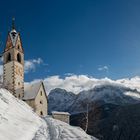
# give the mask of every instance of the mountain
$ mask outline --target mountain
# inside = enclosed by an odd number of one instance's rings
[[[77,95],[71,92],[67,92],[66,90],[62,89],[55,89],[51,91],[48,97],[49,101],[49,112],[54,111],[67,111],[73,114],[75,113],[82,112],[86,110],[86,105],[89,104],[97,102],[101,104],[111,103],[112,104],[119,105],[123,105],[139,103],[140,101],[140,92],[139,92],[135,89],[133,89],[126,87],[118,85],[110,84],[104,84],[102,85],[96,86],[92,89],[87,91],[83,91],[78,94]]]
[[[60,121],[52,119],[49,115],[45,119],[41,118],[36,114],[33,111],[26,103],[14,97],[11,93],[4,89],[0,89],[0,140],[53,140],[57,139],[66,140],[77,140],[77,138],[82,139],[91,140],[95,140],[97,139],[86,134],[83,130],[78,127],[74,127]]]
[[[94,105],[94,110],[90,110],[88,114],[89,123],[88,124],[88,129],[87,133],[91,135],[93,135],[101,140],[139,140],[140,138],[140,119],[139,121],[140,115],[140,104],[133,104],[122,106],[110,104],[105,104],[103,105],[96,105],[96,108]],[[85,113],[80,113],[79,114],[75,114],[71,116],[71,125],[74,125],[79,126],[84,129],[85,129],[86,123]]]
[[[105,84],[97,86],[96,86],[90,90],[80,92],[79,94],[75,95],[73,94],[75,93],[70,93],[65,90],[61,89],[56,89],[52,91],[54,92],[50,92],[49,97],[49,106],[50,112],[54,110],[57,111],[67,111],[71,113],[71,119],[70,121],[71,125],[78,126],[85,130],[86,126],[87,118],[86,120],[87,104],[88,106],[88,126],[87,133],[100,139],[101,140],[139,140],[140,138],[140,120],[139,122],[140,114],[140,92],[135,89],[132,89],[121,85],[111,84]],[[52,96],[56,96],[57,93],[57,99]],[[50,96],[53,101],[54,102],[50,101]],[[53,108],[50,107],[53,105]]]
[[[52,90],[49,95],[48,97],[49,103],[49,113],[51,113],[51,111],[64,111],[62,112],[68,111],[68,110],[72,104],[73,104],[77,97],[74,93],[70,92],[67,92],[66,90],[58,88],[57,88],[53,90]]]

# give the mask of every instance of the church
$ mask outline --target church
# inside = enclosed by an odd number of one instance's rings
[[[20,33],[16,31],[14,23],[14,21],[13,19],[12,28],[8,35],[6,43],[6,46],[3,53],[3,80],[4,86],[8,88],[15,97],[24,101],[30,106],[33,108],[33,109],[38,115],[43,117],[47,115],[48,113],[48,102],[47,95],[43,82],[41,81],[37,83],[30,85],[25,85],[24,80],[24,50],[22,44],[21,38],[20,37]]]

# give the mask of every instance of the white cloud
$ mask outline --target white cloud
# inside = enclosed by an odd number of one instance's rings
[[[99,67],[98,70],[101,71],[108,71],[109,70],[108,66],[102,66],[104,67]]]
[[[43,60],[40,58],[37,59],[25,60],[24,69],[26,74],[27,73],[30,71],[35,71],[37,65],[39,65],[43,63]]]
[[[128,78],[116,80],[116,82],[126,86],[127,87],[129,87],[133,89],[138,89],[140,92],[140,77],[138,76],[132,78]]]
[[[32,59],[32,62],[38,64],[44,63],[42,62],[44,61],[40,58],[36,59]]]
[[[43,60],[40,58],[37,59],[25,60],[24,69],[25,69],[25,73],[28,73],[30,71],[35,71],[37,65],[43,64]],[[1,57],[0,60],[0,75],[4,74],[3,73],[3,67],[2,63],[3,61],[3,57]]]
[[[24,66],[25,70],[25,73],[28,73],[30,71],[34,71],[36,69],[36,65],[38,65],[42,63],[43,63],[42,59],[38,58],[38,59],[29,60],[25,60],[25,68]],[[0,62],[0,75],[3,75],[3,65],[1,64],[3,60],[2,59],[1,57]]]
[[[63,75],[67,76],[71,76],[75,74],[71,73],[66,73]]]
[[[47,91],[49,93],[52,89],[56,88],[60,88],[65,89],[68,91],[69,91],[73,92],[77,94],[81,91],[86,90],[88,90],[96,86],[97,85],[103,84],[106,83],[113,83],[113,81],[112,80],[107,78],[102,79],[98,79],[91,77],[86,76],[88,75],[76,75],[66,76],[65,78],[61,78],[61,77],[57,75],[55,76],[51,76],[47,78],[46,78],[43,80]],[[38,79],[33,81],[30,83],[34,83],[37,82],[43,79]]]
[[[135,77],[130,79],[126,78],[127,79],[112,80],[108,78],[98,79],[91,77],[90,77],[86,75],[75,75],[67,76],[64,78],[62,78],[58,75],[55,76],[51,76],[43,80],[48,94],[52,89],[56,88],[60,88],[65,89],[68,91],[74,92],[76,94],[84,90],[88,90],[95,87],[95,86],[105,84],[113,84],[122,85],[130,88],[135,89],[135,88],[140,91],[140,77]],[[30,83],[34,83],[37,82],[43,79],[38,79],[33,81]]]

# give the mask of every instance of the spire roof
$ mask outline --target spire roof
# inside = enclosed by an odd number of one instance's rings
[[[15,29],[15,18],[13,16],[12,21],[12,30]]]
[[[17,31],[15,29],[15,18],[13,18],[12,21],[12,29],[9,34],[10,34],[10,37],[12,41],[13,46],[15,47],[18,35]]]

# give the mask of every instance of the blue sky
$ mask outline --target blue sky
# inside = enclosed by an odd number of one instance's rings
[[[4,47],[8,30],[10,30],[11,24],[11,20],[13,16],[16,18],[16,28],[21,34],[25,55],[25,59],[29,60],[41,58],[44,61],[40,63],[35,63],[35,67],[34,70],[28,72],[25,76],[26,81],[30,81],[37,78],[43,78],[54,75],[58,75],[63,76],[68,73],[73,73],[79,75],[81,74],[88,75],[98,78],[108,77],[113,79],[117,79],[127,77],[132,77],[140,74],[140,0],[67,0],[30,0],[28,1],[11,0],[1,1],[0,16],[0,40],[3,44],[0,50]]]

